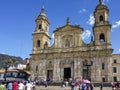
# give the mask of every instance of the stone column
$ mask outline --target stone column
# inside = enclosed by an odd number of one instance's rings
[[[74,61],[71,65],[71,78],[74,78]]]
[[[113,81],[112,72],[112,59],[110,54],[107,58],[108,65],[107,63],[108,66],[107,69],[108,67],[108,82],[109,82]]]
[[[82,67],[83,67],[82,59],[78,58],[78,77],[81,81],[82,79],[82,75],[83,71]]]
[[[60,61],[56,59],[54,61],[54,67],[53,74],[54,78],[53,76],[54,81],[58,81],[57,82],[61,80],[60,75],[60,69],[59,64],[60,66]]]
[[[94,74],[92,74],[92,80],[94,80],[96,82],[101,82],[101,63],[99,58],[98,60],[97,56],[94,60],[93,66],[94,70],[94,72],[93,70]]]
[[[47,75],[46,68],[46,60],[42,60],[41,68],[41,72],[40,73],[43,78],[46,79]]]
[[[74,58],[74,70],[73,68],[74,72],[73,70],[74,74],[74,79],[78,77],[78,64],[76,58]]]

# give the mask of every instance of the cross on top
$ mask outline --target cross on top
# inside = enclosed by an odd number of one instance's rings
[[[102,4],[103,0],[99,0],[99,3]]]

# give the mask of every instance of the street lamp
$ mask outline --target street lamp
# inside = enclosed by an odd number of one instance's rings
[[[6,63],[4,69],[5,67],[4,79],[5,83],[6,81],[6,76],[8,68],[8,65]]]
[[[83,62],[83,66],[86,66],[87,68],[87,79],[90,80],[89,74],[90,76],[89,69],[93,64],[93,61],[85,60]]]
[[[8,69],[12,63],[11,58],[10,60],[6,60],[3,62],[5,70],[4,76],[4,80],[6,83],[6,77],[8,76],[6,76]]]

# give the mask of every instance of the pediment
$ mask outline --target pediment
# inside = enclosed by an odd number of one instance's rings
[[[54,32],[67,32],[68,31],[81,29],[82,31],[82,28],[80,26],[76,25],[77,26],[69,25],[65,25],[65,26],[57,28],[56,29]]]

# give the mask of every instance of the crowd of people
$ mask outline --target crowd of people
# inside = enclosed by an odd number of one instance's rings
[[[112,90],[120,90],[120,82],[113,82],[115,83],[111,82],[112,88]]]
[[[90,82],[88,83],[83,82],[76,79],[77,80],[73,80],[68,82],[68,80],[63,80],[61,86],[61,87],[65,88],[63,87],[68,87],[68,84],[71,88],[71,90],[94,90],[94,84]],[[120,82],[111,82],[111,85],[109,86],[112,86],[112,90],[120,90]],[[99,89],[102,90],[103,90],[103,82],[99,82],[101,83],[98,83],[97,87],[101,88]]]
[[[0,85],[0,90],[35,90],[35,86],[34,82],[26,81],[20,80],[22,81],[10,81],[6,83],[5,82],[1,82]]]
[[[37,86],[44,85],[46,87],[52,83],[52,79],[48,78],[47,79],[43,79],[45,80],[41,79],[40,80],[38,79],[32,81],[26,80],[28,81],[25,80],[15,81],[11,81],[3,82],[5,81],[0,81],[0,90],[36,90],[35,86],[36,88],[36,84]]]
[[[66,80],[64,80],[62,81],[62,85],[60,86],[64,87],[68,87],[69,84],[71,86],[71,90],[93,90],[94,86],[92,83],[87,83],[80,81],[77,79],[75,80],[73,80],[69,82]]]
[[[6,83],[7,82],[1,82],[0,85],[0,90],[35,90],[36,89],[35,86],[41,84],[39,85],[44,85],[45,87],[49,86],[47,85],[53,81],[48,79],[46,80],[42,80],[44,81],[39,80],[29,81],[22,81],[24,80],[18,81],[10,81]],[[71,90],[94,90],[94,86],[91,82],[87,83],[79,80],[77,79],[69,81],[70,80],[64,79],[66,80],[62,80],[61,87],[64,87],[62,88],[70,86],[71,88]],[[111,81],[112,90],[120,90],[120,82],[116,82],[112,83]],[[99,83],[100,90],[103,90],[103,83],[101,83],[103,82]]]

